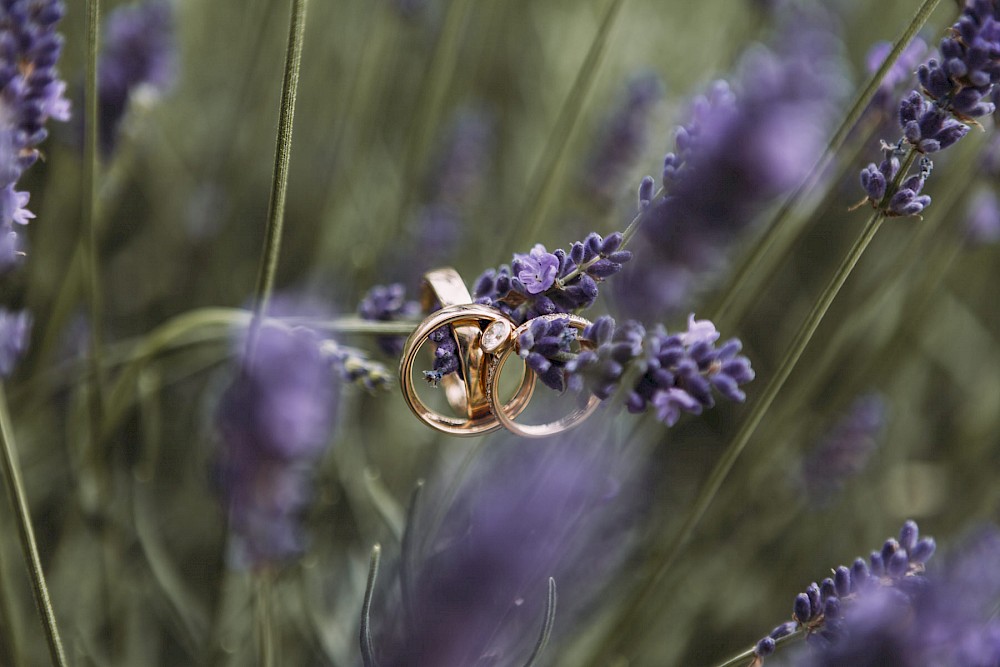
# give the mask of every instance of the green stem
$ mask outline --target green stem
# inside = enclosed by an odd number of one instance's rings
[[[91,447],[96,458],[99,427],[103,406],[103,366],[101,358],[103,337],[102,314],[102,303],[99,270],[97,191],[97,179],[99,168],[98,143],[98,110],[97,71],[98,33],[100,10],[100,0],[87,0],[87,54],[84,121],[83,194],[82,211],[86,249],[83,255],[89,300],[90,325],[89,352],[91,370],[89,400],[91,431]]]
[[[639,628],[634,615],[657,590],[657,585],[690,541],[696,528],[716,496],[722,484],[799,360],[830,306],[885,219],[880,212],[875,212],[797,332],[784,359],[759,398],[750,414],[710,474],[700,493],[688,513],[668,552],[655,555],[648,574],[641,578],[642,586],[636,589],[621,609],[625,610],[603,644],[608,652],[613,645],[626,645]],[[591,664],[601,664],[599,659]]]
[[[265,570],[256,574],[255,599],[256,615],[257,619],[258,655],[260,667],[273,667],[275,663],[275,646],[272,613],[272,598],[273,586],[270,572]]]
[[[531,239],[536,236],[547,213],[552,197],[554,184],[574,130],[579,120],[606,47],[616,19],[620,13],[624,0],[611,0],[593,41],[575,79],[569,94],[563,104],[553,130],[549,135],[541,154],[541,160],[529,181],[530,193],[517,220],[524,221],[522,225],[511,225],[512,233],[506,244],[511,245],[518,239],[524,237]]]
[[[733,656],[716,667],[736,667],[739,665],[747,665],[746,661],[755,658],[755,648],[751,648]],[[775,641],[776,646],[799,639],[804,636],[802,628],[797,628],[789,634]]]
[[[10,415],[2,383],[0,383],[0,451],[4,481],[13,507],[18,530],[18,536],[29,573],[32,591],[45,633],[49,649],[52,664],[59,667],[65,667],[67,664],[38,551],[33,531],[28,503],[17,455]]]
[[[253,314],[246,342],[246,359],[251,359],[261,319],[266,312],[273,289],[280,251],[292,141],[292,132],[306,18],[307,0],[292,0],[292,8],[282,87],[275,155],[264,245],[260,261],[253,306]]]
[[[892,49],[879,68],[869,79],[865,86],[855,99],[848,113],[830,140],[819,160],[815,163],[802,183],[789,195],[775,215],[767,229],[741,264],[730,283],[731,289],[727,290],[716,311],[715,319],[717,324],[723,314],[730,323],[740,318],[731,312],[737,295],[749,291],[757,294],[757,289],[751,290],[750,275],[764,265],[763,260],[784,232],[794,210],[805,195],[815,186],[836,154],[843,145],[848,135],[870,102],[885,75],[898,59],[903,50],[927,20],[941,0],[925,0],[911,21],[894,43]],[[805,227],[801,226],[784,239],[785,246],[790,245]]]

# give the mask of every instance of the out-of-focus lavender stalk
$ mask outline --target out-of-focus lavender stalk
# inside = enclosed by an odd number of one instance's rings
[[[305,542],[298,519],[310,496],[310,482],[313,469],[326,448],[334,421],[339,391],[338,379],[323,351],[321,340],[313,331],[268,323],[259,329],[253,358],[240,365],[242,369],[221,397],[216,417],[221,442],[216,465],[217,485],[229,515],[230,528],[235,539],[231,543],[231,560],[236,566],[260,569],[279,563],[300,554]]]
[[[627,457],[614,456],[614,447],[602,438],[574,431],[529,449],[499,446],[490,448],[465,475],[440,527],[424,539],[424,548],[400,555],[414,565],[408,597],[413,613],[409,623],[389,584],[381,586],[386,598],[376,602],[372,617],[373,652],[380,667],[411,665],[458,667],[526,664],[544,622],[549,577],[561,583],[554,633],[571,633],[598,600],[608,578],[628,554],[639,526],[641,502],[649,482]],[[421,535],[422,517],[418,514],[414,534]],[[425,488],[422,498],[433,492]]]
[[[172,9],[169,0],[149,0],[140,4],[120,6],[107,16],[105,34],[98,70],[99,134],[102,152],[107,155],[112,152],[116,142],[119,125],[132,98],[138,95],[148,98],[162,94],[173,83],[176,73],[176,47],[174,43]]]
[[[843,486],[846,481],[863,470],[873,451],[877,447],[885,425],[887,408],[883,397],[878,394],[867,394],[856,399],[832,427],[819,441],[803,461],[801,473],[801,483],[807,497],[814,503],[821,504],[831,499]]]
[[[33,319],[27,311],[10,311],[0,306],[0,378],[9,377],[13,372],[18,362],[27,349]]]
[[[652,203],[638,232],[643,239],[642,256],[616,285],[616,295],[626,313],[633,317],[658,319],[686,308],[696,290],[706,288],[726,263],[730,246],[761,210],[799,183],[822,151],[824,138],[843,85],[838,67],[838,42],[827,25],[820,26],[818,20],[802,20],[784,30],[776,53],[763,48],[751,51],[743,60],[739,76],[732,85],[719,80],[692,101],[689,120],[675,132],[676,151],[666,155],[662,177],[665,198]]]
[[[652,72],[643,72],[632,77],[628,83],[625,97],[612,115],[605,120],[601,135],[585,165],[581,180],[585,196],[590,198],[603,207],[609,207],[618,196],[628,169],[633,166],[648,140],[649,124],[653,110],[663,97],[663,85],[658,75]]]

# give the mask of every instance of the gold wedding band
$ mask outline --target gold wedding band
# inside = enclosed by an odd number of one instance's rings
[[[437,430],[451,435],[470,436],[488,433],[503,428],[498,413],[515,417],[523,411],[532,396],[535,384],[533,374],[525,373],[513,397],[506,404],[498,405],[499,401],[486,401],[486,410],[479,414],[472,415],[472,406],[476,404],[476,391],[485,396],[484,357],[480,342],[484,325],[488,329],[497,322],[503,323],[492,328],[505,327],[508,332],[514,329],[514,322],[507,315],[489,306],[474,304],[460,304],[445,307],[431,314],[416,328],[406,341],[400,363],[400,378],[403,397],[409,408],[418,418]],[[456,331],[468,330],[467,340],[459,342],[460,367],[458,379],[464,391],[473,388],[462,401],[468,412],[465,418],[448,417],[428,408],[413,388],[413,367],[417,354],[432,332],[441,327],[449,325]],[[477,364],[469,363],[473,359],[478,359]],[[491,390],[496,395],[496,387]]]
[[[492,324],[484,331],[482,348],[490,355],[488,368],[486,374],[486,396],[492,412],[503,427],[518,435],[529,438],[540,438],[556,434],[569,429],[586,419],[600,404],[602,400],[591,394],[586,405],[555,421],[544,424],[534,425],[519,424],[513,420],[519,413],[509,414],[505,406],[498,405],[498,394],[501,372],[510,355],[518,350],[518,339],[531,325],[535,318],[512,330],[507,329],[505,333],[498,332],[491,336],[494,330],[502,330],[503,326],[499,324]],[[592,323],[577,315],[563,314],[553,314],[540,317],[545,320],[566,319],[569,326],[581,331]],[[529,384],[533,387],[536,380],[536,374],[525,362],[524,369],[528,376]]]
[[[465,415],[470,420],[486,416],[490,412],[480,375],[484,359],[477,343],[481,330],[477,323],[460,325],[452,323],[451,330],[458,347],[462,373],[451,373],[441,378],[441,387],[449,404],[456,413]],[[447,307],[472,303],[472,297],[459,273],[449,266],[427,272],[424,276],[421,304],[425,314]]]

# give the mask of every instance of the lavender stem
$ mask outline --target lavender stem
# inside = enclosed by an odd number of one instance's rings
[[[280,251],[291,150],[293,124],[306,18],[306,0],[293,0],[279,112],[279,118],[271,192],[269,202],[264,246],[262,250],[254,298],[253,312],[246,344],[246,360],[251,360],[259,328],[272,294]]]
[[[19,539],[30,578],[32,592],[39,612],[49,649],[52,664],[61,667],[65,667],[67,663],[44,575],[33,530],[27,499],[15,445],[12,425],[6,398],[2,383],[0,383],[0,451],[0,464],[2,464],[4,481],[13,507],[18,530]]]

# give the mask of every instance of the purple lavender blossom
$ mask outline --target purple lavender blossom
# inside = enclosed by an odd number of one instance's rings
[[[176,65],[172,10],[168,0],[151,0],[139,4],[118,7],[108,15],[104,40],[98,69],[99,75],[98,88],[101,147],[106,156],[113,151],[120,123],[130,99],[141,90],[146,94],[160,94],[174,82]]]
[[[310,473],[327,444],[334,421],[339,387],[336,377],[322,351],[318,336],[308,330],[267,324],[260,329],[252,361],[243,364],[242,369],[221,397],[215,420],[222,440],[216,467],[218,487],[229,513],[231,529],[234,535],[232,558],[238,566],[263,567],[297,555],[304,546],[298,519],[308,500]]]
[[[598,296],[598,284],[621,270],[624,263],[631,261],[632,253],[619,249],[624,237],[618,231],[605,238],[593,232],[581,242],[573,242],[568,253],[560,248],[548,254],[542,245],[536,245],[532,251],[535,255],[515,255],[512,264],[484,272],[476,281],[473,296],[477,303],[493,306],[508,315],[518,324],[539,316],[557,313],[568,313],[589,307]],[[552,257],[556,260],[554,277],[552,273]],[[522,277],[522,272],[528,280],[529,288]]]
[[[802,485],[811,502],[821,504],[833,498],[847,480],[859,474],[867,464],[873,452],[878,446],[886,424],[887,408],[883,396],[874,393],[861,396],[855,400],[833,426],[819,441],[803,462],[801,473]]]
[[[606,439],[599,436],[582,437],[577,432],[544,441],[540,447],[527,449],[500,446],[488,448],[463,479],[438,530],[401,558],[413,564],[409,597],[413,614],[409,624],[392,595],[376,606],[372,616],[377,663],[383,667],[430,665],[437,667],[481,667],[525,664],[540,630],[544,613],[548,577],[553,577],[560,592],[554,631],[570,633],[584,622],[581,616],[594,607],[610,573],[620,566],[632,546],[641,515],[640,506],[647,481],[628,457],[614,457]],[[423,536],[436,506],[431,501],[407,530]]]
[[[950,667],[981,667],[1000,664],[1000,620],[996,615],[996,602],[1000,595],[1000,570],[995,566],[1000,560],[1000,532],[991,526],[966,539],[944,566],[921,578],[923,586],[909,587],[908,596],[900,598],[895,587],[878,588],[854,603],[844,615],[841,626],[841,639],[810,653],[797,663],[820,667],[839,665],[912,667],[930,665],[946,665]]]
[[[15,312],[0,307],[0,378],[9,377],[13,372],[18,362],[27,350],[32,323],[32,318],[29,312],[25,310]]]
[[[993,0],[974,0],[966,4],[961,17],[951,28],[951,36],[943,38],[939,44],[941,59],[932,58],[918,68],[917,76],[923,90],[910,92],[900,103],[898,118],[903,137],[897,146],[908,145],[912,150],[922,154],[932,153],[948,148],[966,135],[975,118],[995,113],[994,88],[1000,80],[1000,7]],[[873,163],[862,171],[861,179],[866,195],[866,201],[889,216],[904,216],[917,215],[930,204],[930,197],[918,194],[929,172],[930,162],[922,157],[919,175],[905,174],[901,185],[897,189],[893,179],[886,178],[886,188],[882,188]]]
[[[583,181],[586,193],[604,206],[610,205],[619,193],[626,170],[633,166],[647,142],[649,125],[653,110],[663,97],[663,85],[659,77],[653,72],[644,72],[632,77],[628,83],[626,95],[619,108],[606,120],[602,134],[585,167]]]
[[[1000,81],[1000,8],[993,0],[974,0],[967,4],[959,20],[952,27],[952,36],[942,39],[938,46],[942,60],[932,59],[917,69],[917,75],[925,93],[936,102],[941,109],[965,120],[991,114],[996,109],[988,99],[992,91],[992,86]]]
[[[974,245],[982,245],[995,243],[1000,241],[1000,201],[995,191],[985,188],[976,192],[970,201],[967,209],[965,229],[967,242]]]
[[[371,288],[364,296],[358,306],[358,314],[362,319],[376,321],[396,321],[416,318],[421,312],[420,304],[416,301],[407,299],[404,285],[397,283],[387,285],[377,285]],[[379,346],[386,354],[396,356],[401,355],[405,341],[405,337],[395,336],[381,336],[376,339]]]
[[[57,0],[29,0],[21,2],[0,3],[0,135],[0,273],[8,269],[20,258],[20,244],[13,223],[24,224],[34,215],[25,208],[29,194],[13,189],[22,173],[38,159],[39,153],[37,147],[47,136],[46,124],[49,118],[61,121],[69,120],[69,103],[64,97],[66,85],[59,77],[55,66],[62,48],[62,38],[55,29],[63,14],[63,4]]]
[[[515,254],[511,269],[529,294],[536,295],[547,290],[553,286],[559,267],[559,258],[552,254],[547,252],[544,246],[538,243],[527,255],[521,254]]]
[[[675,150],[665,156],[662,181],[667,196],[646,208],[640,229],[642,261],[632,266],[616,284],[615,294],[624,312],[643,318],[676,314],[690,303],[696,291],[708,287],[711,277],[724,270],[733,243],[764,208],[799,183],[819,156],[842,86],[842,76],[829,64],[838,62],[836,43],[829,30],[804,19],[783,33],[779,54],[760,48],[749,53],[742,63],[741,74],[732,85],[718,81],[692,102],[688,120],[675,131]]]
[[[517,341],[519,354],[546,385],[558,391],[568,388],[578,392],[585,390],[603,400],[613,395],[619,388],[629,366],[636,365],[641,371],[634,386],[624,395],[629,412],[642,412],[651,405],[656,409],[658,418],[668,426],[673,426],[683,412],[698,414],[716,404],[713,391],[733,401],[742,402],[746,396],[738,387],[752,380],[754,376],[748,359],[738,355],[741,345],[737,339],[731,339],[717,349],[714,342],[720,337],[713,324],[706,320],[696,320],[690,315],[687,332],[669,335],[662,326],[648,333],[639,322],[627,321],[618,326],[609,316],[601,317],[585,329],[580,337],[584,349],[574,350],[577,334],[564,318],[537,318]]]
[[[777,626],[766,638],[776,639],[796,631],[805,632],[807,641],[818,656],[832,656],[843,647],[852,652],[857,637],[850,627],[851,619],[865,615],[872,604],[888,604],[893,611],[884,616],[886,621],[899,620],[897,612],[904,615],[916,605],[927,584],[924,574],[926,562],[934,552],[935,544],[933,538],[920,538],[917,523],[907,520],[900,531],[899,540],[888,538],[880,551],[873,551],[868,561],[858,557],[851,568],[840,566],[834,569],[834,577],[828,577],[818,584],[814,582],[795,598],[792,607],[793,622]],[[770,642],[758,643],[754,665],[759,667],[774,648]],[[893,662],[838,661],[827,663],[820,658],[822,665],[897,665]],[[947,664],[930,662],[922,664]],[[875,658],[884,657],[876,653]]]
[[[913,91],[901,101],[899,109],[899,123],[906,141],[921,153],[930,153],[939,151],[949,147],[967,134],[968,126],[956,120],[936,104],[927,100],[918,92]]]

